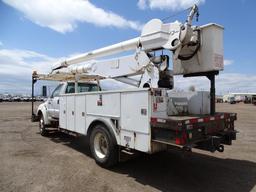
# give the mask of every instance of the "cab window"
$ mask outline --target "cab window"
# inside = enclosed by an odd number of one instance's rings
[[[75,83],[74,82],[70,82],[69,84],[68,82],[65,93],[75,93]]]
[[[98,86],[97,84],[83,83],[78,83],[77,92],[79,93],[83,92],[87,92],[98,91]],[[70,82],[69,84],[68,82],[65,93],[69,94],[70,93],[75,93],[75,84],[74,82]]]
[[[78,92],[87,92],[98,91],[99,89],[98,90],[98,85],[96,84],[80,83],[78,83]]]

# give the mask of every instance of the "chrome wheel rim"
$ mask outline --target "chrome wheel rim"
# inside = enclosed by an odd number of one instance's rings
[[[105,158],[108,152],[109,145],[108,144],[106,136],[102,133],[101,132],[97,132],[95,135],[94,140],[94,148],[95,154],[96,154],[98,158],[103,159]]]
[[[41,117],[39,123],[40,132],[42,132],[43,131],[44,123],[43,119]]]

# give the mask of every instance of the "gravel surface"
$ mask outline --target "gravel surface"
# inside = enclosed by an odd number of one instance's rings
[[[91,191],[96,192],[125,191],[129,192],[140,191],[226,191],[239,192],[256,191],[256,106],[249,104],[217,104],[217,111],[235,112],[239,114],[235,125],[239,133],[236,141],[234,141],[232,146],[225,147],[224,153],[213,153],[203,152],[199,150],[193,150],[194,153],[184,154],[179,151],[175,151],[171,150],[153,155],[143,155],[128,161],[119,164],[113,168],[108,170],[98,166],[91,157],[87,138],[83,137],[77,138],[61,133],[52,133],[47,137],[42,137],[38,132],[38,123],[32,123],[30,120],[30,111],[31,107],[30,103],[0,103],[0,191]]]

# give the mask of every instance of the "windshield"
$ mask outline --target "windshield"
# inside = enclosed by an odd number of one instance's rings
[[[52,98],[55,97],[59,96],[61,88],[62,88],[63,84],[59,84],[55,89],[52,94],[51,96]]]
[[[78,83],[77,91],[78,93],[85,92],[99,91],[99,88],[97,84],[87,83]],[[73,82],[69,82],[66,89],[65,93],[75,93],[75,83]]]

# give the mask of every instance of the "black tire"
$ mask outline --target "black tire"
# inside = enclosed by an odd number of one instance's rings
[[[116,143],[115,138],[107,129],[105,125],[101,124],[97,124],[96,126],[92,128],[92,131],[90,135],[90,147],[91,153],[96,163],[102,167],[107,168],[108,168],[114,165],[118,162],[118,147]]]
[[[46,136],[48,132],[47,132],[45,124],[43,115],[41,114],[39,117],[39,131],[42,136]]]

